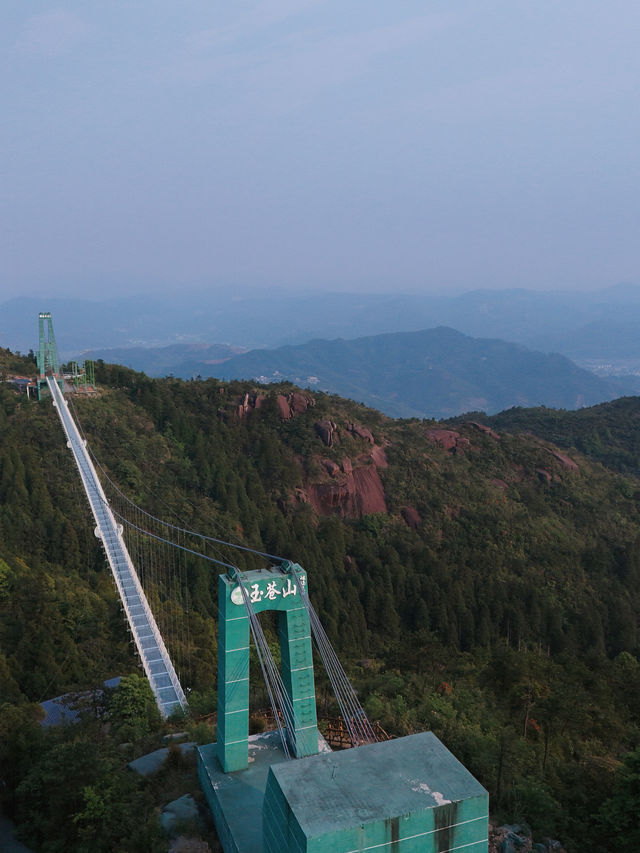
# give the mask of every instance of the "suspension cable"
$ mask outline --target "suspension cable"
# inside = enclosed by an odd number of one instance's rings
[[[195,555],[204,559],[222,566],[228,569],[237,570],[234,565],[217,559],[184,546],[139,527],[109,506],[114,516],[126,524],[144,535],[168,544],[179,549]]]
[[[139,524],[143,523],[142,516],[181,535],[198,538],[203,541],[248,553],[282,564],[288,564],[300,587],[301,597],[308,614],[314,642],[323,662],[336,697],[344,721],[354,745],[374,742],[378,739],[333,648],[314,608],[295,565],[284,558],[243,545],[208,536],[161,519],[137,505],[111,479],[84,437],[86,446],[103,476],[121,500],[141,516]],[[285,754],[290,758],[290,752],[280,717],[280,710],[286,723],[291,744],[295,744],[296,734],[296,717],[294,708],[270,649],[258,618],[251,605],[247,591],[242,581],[242,574],[235,565],[208,555],[145,529],[115,510],[105,501],[115,516],[130,528],[145,536],[201,558],[230,570],[238,579],[252,634]],[[81,424],[74,406],[77,423]]]
[[[133,501],[124,494],[108,475],[87,441],[86,447],[93,458],[97,466],[105,478],[116,492],[120,495],[123,500],[132,506],[138,508],[143,514],[161,524],[188,535],[196,537],[209,542],[222,545],[228,547],[280,562],[285,561],[284,557],[263,552],[253,548],[202,534],[170,523],[157,517],[140,507]],[[86,442],[86,437],[83,430],[82,434]],[[77,413],[74,406],[74,411],[77,419]]]

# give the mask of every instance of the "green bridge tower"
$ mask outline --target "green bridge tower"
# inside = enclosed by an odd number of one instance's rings
[[[242,573],[242,582],[250,605],[254,613],[272,610],[279,612],[278,625],[281,656],[281,674],[285,690],[295,714],[295,731],[286,734],[295,757],[317,754],[319,746],[310,623],[299,585],[306,584],[306,573],[295,563],[296,574],[290,571],[286,563],[282,566]],[[249,662],[250,624],[238,578],[224,574],[219,577],[219,620],[217,753],[220,764],[225,772],[242,770],[248,766],[249,710]]]
[[[64,383],[60,373],[59,358],[53,328],[51,312],[39,312],[39,348],[37,354],[38,380],[38,399],[41,399],[43,395],[48,393],[47,384],[47,376],[54,376],[62,391]]]

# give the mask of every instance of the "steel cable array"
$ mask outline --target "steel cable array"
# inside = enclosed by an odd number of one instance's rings
[[[376,742],[377,738],[357,695],[346,674],[314,608],[295,565],[285,558],[222,539],[208,536],[168,522],[143,509],[125,495],[111,479],[89,446],[85,439],[86,446],[102,475],[120,499],[136,513],[137,524],[128,519],[124,514],[111,510],[120,521],[143,536],[152,538],[163,544],[196,556],[230,570],[238,579],[263,675],[285,753],[290,758],[290,751],[280,714],[284,720],[291,744],[295,746],[296,719],[294,709],[283,682],[281,674],[275,662],[257,615],[253,610],[247,591],[242,581],[242,572],[233,564],[201,552],[142,527],[144,518],[183,536],[183,543],[187,537],[194,537],[212,545],[218,545],[254,555],[287,566],[297,580],[302,600],[308,614],[313,639],[328,676],[351,740],[354,746]]]
[[[301,582],[300,576],[296,568],[292,565],[291,569],[298,582],[303,603],[308,612],[313,638],[326,670],[340,708],[341,714],[354,746],[377,742],[377,738],[369,720],[328,638],[320,620],[310,600],[305,586]]]

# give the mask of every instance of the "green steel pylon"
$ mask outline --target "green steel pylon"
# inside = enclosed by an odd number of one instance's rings
[[[95,363],[93,360],[85,360],[84,365],[85,387],[91,389],[95,389],[95,369],[94,371]]]
[[[39,347],[37,355],[38,377],[38,399],[41,399],[47,387],[46,376],[55,376],[62,391],[63,387],[63,380],[60,374],[60,365],[51,316],[51,312],[39,312]]]

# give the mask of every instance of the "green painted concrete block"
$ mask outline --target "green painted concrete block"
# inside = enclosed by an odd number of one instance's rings
[[[468,853],[486,853],[488,846],[488,794],[431,732],[326,755],[317,755],[271,767],[266,787],[263,812],[264,853],[356,853],[373,850],[377,853],[437,853],[460,849]]]

